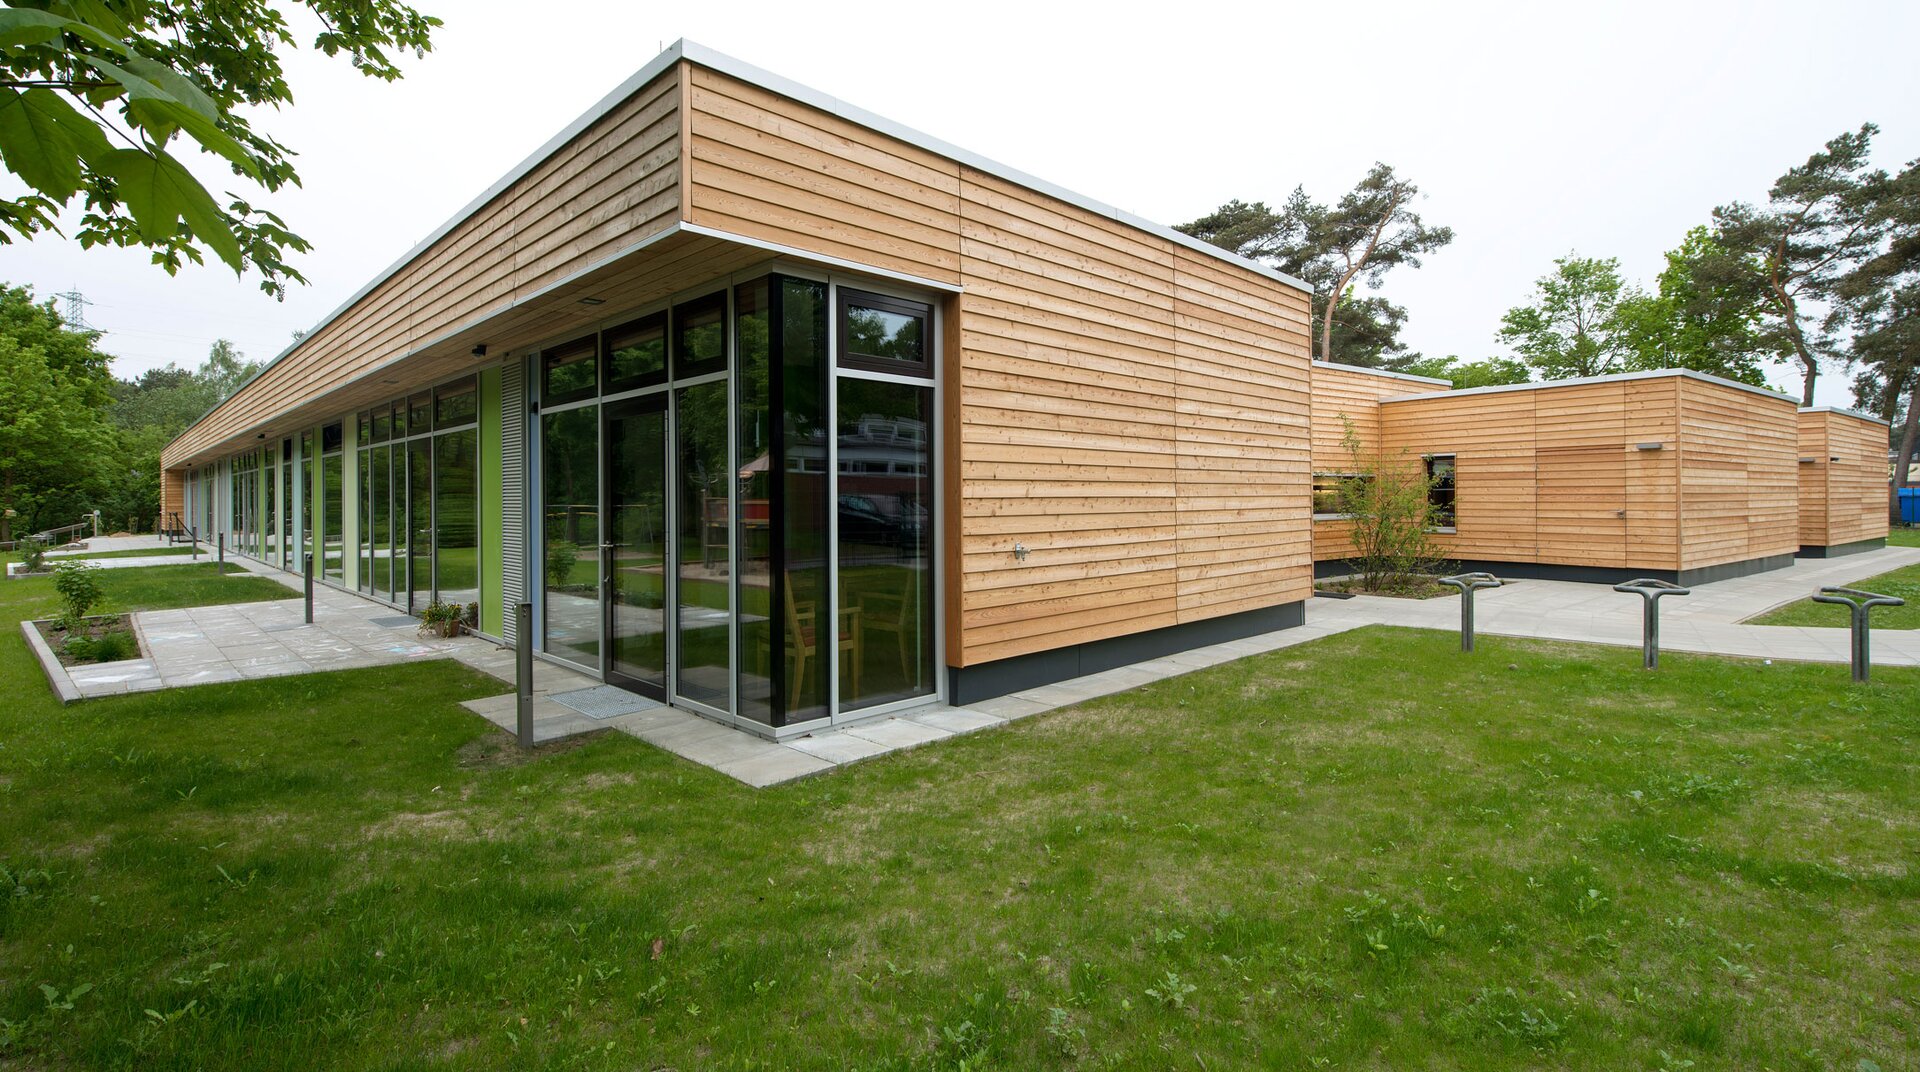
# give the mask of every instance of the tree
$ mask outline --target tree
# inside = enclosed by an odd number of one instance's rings
[[[51,302],[35,305],[27,288],[0,287],[0,514],[0,542],[13,539],[16,525],[27,533],[71,521],[90,506],[90,495],[98,489],[112,441],[102,415],[102,401],[108,397],[107,357],[92,347],[97,333],[68,330]]]
[[[1352,287],[1361,280],[1376,289],[1387,271],[1401,265],[1420,267],[1422,256],[1450,244],[1454,233],[1446,226],[1429,227],[1411,207],[1420,195],[1417,186],[1396,176],[1390,166],[1377,162],[1356,187],[1331,206],[1313,202],[1299,186],[1277,213],[1263,202],[1231,201],[1213,213],[1179,227],[1180,231],[1248,257],[1267,262],[1313,286],[1314,353],[1319,359],[1378,364],[1382,354],[1405,350],[1396,338],[1406,312],[1381,298],[1353,300]],[[1355,301],[1350,316],[1341,316],[1342,304]]]
[[[1669,368],[1691,369],[1759,386],[1767,385],[1760,359],[1768,352],[1758,329],[1763,315],[1761,291],[1752,285],[1753,272],[1721,246],[1706,226],[1691,228],[1678,248],[1669,251],[1654,294],[1630,292],[1619,301],[1618,314],[1630,351],[1623,367],[1633,371]]]
[[[1812,406],[1822,359],[1833,355],[1833,342],[1817,316],[1821,302],[1832,297],[1841,278],[1872,255],[1879,243],[1883,220],[1871,212],[1876,189],[1887,181],[1884,173],[1867,169],[1871,140],[1879,128],[1868,122],[1856,132],[1841,134],[1775,181],[1764,207],[1735,203],[1714,209],[1714,238],[1737,266],[1744,265],[1745,285],[1758,290],[1764,315],[1758,331],[1764,350],[1791,355],[1803,368],[1802,406]]]
[[[1456,356],[1449,355],[1445,357],[1419,359],[1396,366],[1394,370],[1412,375],[1424,376],[1449,380],[1455,390],[1479,387],[1516,384],[1529,382],[1532,373],[1525,363],[1513,359],[1494,357],[1475,362],[1464,362]]]
[[[231,395],[260,368],[258,362],[248,361],[228,340],[218,340],[211,346],[207,360],[196,369],[182,369],[172,364],[146,372],[134,381],[114,381],[114,401],[109,413],[112,423],[111,463],[105,465],[94,503],[112,527],[144,532],[159,515],[160,456],[166,444],[206,412]]]
[[[170,275],[208,250],[237,273],[256,269],[266,292],[283,296],[287,281],[305,282],[282,256],[311,248],[277,216],[230,192],[224,207],[176,155],[178,145],[192,144],[253,186],[270,193],[298,180],[290,150],[254,127],[247,115],[293,102],[275,48],[296,44],[292,28],[270,0],[4,0],[0,13],[0,158],[29,191],[0,201],[0,243],[60,230],[55,217],[79,199],[84,210],[75,236],[83,246],[144,247]],[[402,76],[390,53],[409,51],[424,57],[438,21],[394,0],[297,0],[319,24],[312,46],[329,57],[345,53],[364,75],[390,81]]]
[[[1904,410],[1894,469],[1895,486],[1905,487],[1920,442],[1920,159],[1909,163],[1896,177],[1870,186],[1865,225],[1885,234],[1886,247],[1857,264],[1837,279],[1832,290],[1842,316],[1855,327],[1851,355],[1867,367],[1856,383],[1857,398],[1866,405],[1878,401],[1878,411],[1891,421]],[[1861,383],[1878,388],[1878,398],[1859,398]]]
[[[1628,333],[1618,311],[1623,297],[1632,295],[1622,284],[1616,259],[1583,258],[1570,254],[1554,261],[1555,271],[1536,280],[1533,304],[1513,307],[1503,317],[1497,339],[1513,348],[1527,364],[1540,371],[1545,380],[1596,376],[1621,371],[1630,353]]]

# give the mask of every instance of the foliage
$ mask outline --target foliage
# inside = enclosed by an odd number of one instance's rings
[[[477,626],[478,604],[445,603],[435,600],[421,611],[419,632],[444,637],[458,636],[463,628]]]
[[[282,257],[310,247],[277,216],[232,193],[222,206],[175,152],[191,144],[250,185],[270,193],[299,180],[290,149],[254,128],[252,117],[293,102],[276,48],[295,45],[294,29],[269,0],[238,0],[213,5],[186,0],[7,0],[0,23],[0,158],[29,192],[0,202],[0,242],[60,229],[55,219],[78,199],[84,210],[75,237],[83,244],[150,248],[154,262],[170,273],[210,252],[236,272],[258,270],[263,289],[280,296],[287,282],[304,280]],[[393,0],[300,0],[301,15],[319,23],[312,47],[329,57],[345,53],[362,74],[391,82],[402,75],[391,54],[410,51],[422,57],[439,22]]]
[[[1876,192],[1888,181],[1884,173],[1867,169],[1871,141],[1878,128],[1870,123],[1829,140],[1823,149],[1781,175],[1760,207],[1738,202],[1714,209],[1714,241],[1723,252],[1720,261],[1725,285],[1755,293],[1763,314],[1756,332],[1764,352],[1789,355],[1800,362],[1803,376],[1802,405],[1811,406],[1822,362],[1837,355],[1829,323],[1816,317],[1818,303],[1833,298],[1841,280],[1875,253],[1883,232],[1883,222],[1873,211]]]
[[[1497,339],[1510,346],[1546,380],[1597,376],[1622,371],[1631,352],[1628,329],[1620,314],[1621,301],[1626,292],[1615,259],[1584,258],[1571,254],[1555,260],[1553,272],[1536,280],[1532,304],[1512,307],[1503,317]]]
[[[1343,443],[1350,463],[1338,486],[1337,512],[1345,516],[1352,550],[1347,560],[1362,590],[1373,592],[1386,591],[1413,583],[1418,576],[1430,572],[1435,563],[1430,530],[1433,523],[1430,496],[1432,485],[1416,459],[1364,444],[1351,420],[1342,415]]]
[[[1414,375],[1446,379],[1457,389],[1525,383],[1531,379],[1531,371],[1525,363],[1508,358],[1492,357],[1477,362],[1464,362],[1456,356],[1449,355],[1445,357],[1421,358],[1393,365],[1393,371]]]
[[[69,634],[62,644],[61,652],[73,661],[98,663],[115,662],[135,658],[139,654],[137,642],[132,631],[122,628],[109,630],[96,637],[78,633]]]
[[[257,373],[261,363],[248,359],[225,339],[214,341],[206,360],[195,369],[184,369],[172,364],[146,372],[134,380],[113,380],[113,400],[108,413],[113,425],[110,456],[102,466],[101,487],[94,500],[110,527],[138,532],[151,530],[159,509],[160,458],[165,445]]]
[[[1422,257],[1452,242],[1452,228],[1427,225],[1412,208],[1420,193],[1415,185],[1397,176],[1389,165],[1377,162],[1356,186],[1331,206],[1315,202],[1298,186],[1279,212],[1260,202],[1230,201],[1214,212],[1179,227],[1182,232],[1250,258],[1267,262],[1313,287],[1314,357],[1352,364],[1377,364],[1384,356],[1405,350],[1396,338],[1406,312],[1382,298],[1359,299],[1343,320],[1340,307],[1353,300],[1351,287],[1363,280],[1376,289],[1388,270],[1403,265],[1419,268]]]
[[[45,558],[48,548],[46,543],[31,537],[20,540],[17,548],[19,552],[22,566],[28,572],[37,572],[45,568]]]
[[[1886,231],[1886,247],[1842,276],[1835,288],[1842,316],[1853,326],[1851,357],[1865,366],[1855,386],[1868,386],[1872,396],[1859,399],[1891,422],[1898,421],[1898,458],[1895,466],[1896,484],[1907,486],[1907,474],[1920,444],[1920,161],[1912,161],[1894,178],[1875,187],[1869,211],[1870,223]]]
[[[61,562],[54,571],[53,584],[62,601],[61,616],[68,629],[72,629],[96,607],[100,604],[104,596],[98,579],[98,568],[83,562]]]
[[[550,539],[546,542],[544,560],[544,575],[546,585],[551,588],[562,588],[567,584],[578,562],[580,547],[574,542],[562,539]]]
[[[36,304],[28,288],[0,286],[0,415],[0,541],[11,540],[15,526],[30,532],[71,521],[90,506],[91,495],[99,488],[111,434],[100,413],[109,396],[108,358],[94,346],[98,333],[69,330],[50,302]]]
[[[1742,263],[1728,254],[1709,229],[1701,225],[1690,230],[1679,247],[1665,254],[1667,265],[1658,278],[1655,294],[1630,291],[1620,299],[1617,314],[1630,349],[1623,366],[1631,371],[1673,368],[1689,369],[1759,386],[1767,386],[1760,359],[1768,355],[1758,332],[1763,313],[1759,292],[1749,285]]]

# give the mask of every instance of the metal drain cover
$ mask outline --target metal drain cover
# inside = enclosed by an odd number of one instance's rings
[[[594,719],[606,719],[665,706],[658,702],[612,686],[604,685],[550,695],[552,700]]]

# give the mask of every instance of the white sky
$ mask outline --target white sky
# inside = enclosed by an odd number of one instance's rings
[[[1920,31],[1920,5],[1908,3],[1732,4],[1184,4],[1147,7],[1025,4],[632,3],[415,0],[447,21],[431,54],[396,84],[375,83],[315,54],[288,63],[297,104],[259,124],[298,153],[304,187],[259,199],[317,247],[296,263],[312,282],[278,304],[224,268],[188,269],[171,279],[135,251],[85,251],[57,237],[0,247],[0,279],[33,285],[40,297],[78,287],[123,376],[165,363],[198,364],[215,338],[231,338],[249,357],[271,357],[633,71],[682,36],[1047,180],[1166,224],[1191,219],[1234,197],[1280,202],[1296,184],[1330,201],[1382,159],[1424,189],[1423,216],[1456,228],[1457,240],[1417,270],[1396,270],[1382,291],[1411,310],[1404,338],[1424,353],[1488,357],[1501,312],[1527,298],[1531,284],[1562,253],[1618,257],[1627,276],[1650,285],[1666,251],[1720,202],[1761,198],[1779,172],[1866,119],[1881,125],[1876,162],[1890,168],[1920,155],[1920,69],[1910,50]],[[1823,375],[1819,402],[1849,404],[1846,372]],[[1798,377],[1781,368],[1774,383],[1798,394]]]

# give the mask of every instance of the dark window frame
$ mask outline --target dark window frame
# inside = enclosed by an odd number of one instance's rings
[[[882,294],[842,287],[838,291],[835,313],[836,345],[836,364],[843,368],[928,378],[933,376],[933,304]],[[921,358],[918,362],[857,353],[850,348],[849,309],[855,306],[917,318],[921,325]]]
[[[1457,497],[1458,465],[1457,456],[1449,453],[1423,455],[1424,472],[1428,485],[1429,522],[1433,527],[1445,531],[1451,531],[1457,529]],[[1448,462],[1448,472],[1444,478],[1436,475],[1434,463],[1443,459]]]
[[[729,295],[731,288],[724,288],[675,305],[671,309],[668,368],[674,382],[728,370],[730,366],[731,323]],[[717,312],[721,335],[719,356],[699,361],[688,361],[685,356],[686,320],[694,316],[703,316],[711,311]]]
[[[592,333],[540,351],[540,401],[543,406],[560,404],[594,397],[599,393],[598,372],[599,342],[598,333]],[[572,363],[583,356],[594,373],[594,382],[585,387],[566,392],[554,392],[551,385],[553,368]]]
[[[668,382],[673,363],[674,338],[668,309],[661,309],[623,322],[600,333],[601,341],[599,360],[601,367],[600,377],[606,395],[662,385]],[[664,353],[661,367],[653,372],[616,380],[613,367],[614,341],[623,335],[636,334],[658,328]],[[723,354],[725,342],[723,335]]]

